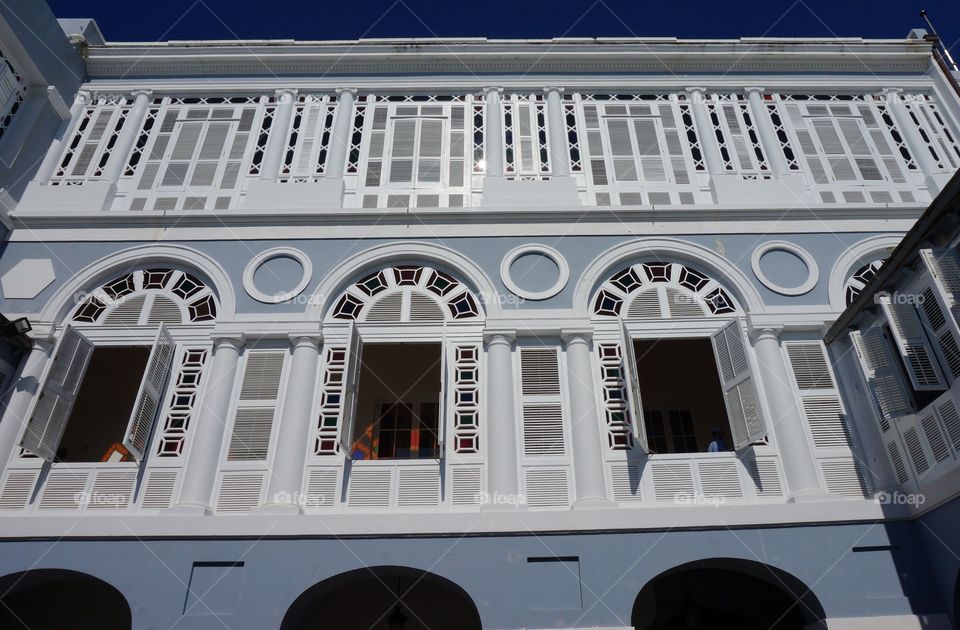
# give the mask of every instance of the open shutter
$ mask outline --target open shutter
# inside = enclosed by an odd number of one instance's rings
[[[865,332],[851,331],[850,337],[856,351],[864,376],[881,416],[881,427],[884,432],[890,429],[889,421],[913,412],[909,397],[898,375],[881,328],[875,327]]]
[[[623,375],[629,409],[634,420],[637,441],[642,449],[646,452],[650,452],[649,444],[647,439],[645,421],[638,378],[638,364],[635,354],[633,341],[626,327],[625,323],[621,322],[623,357]]]
[[[447,411],[448,407],[448,397],[447,392],[450,381],[448,373],[449,363],[447,356],[449,351],[447,345],[446,324],[444,324],[441,346],[441,359],[440,372],[441,378],[439,396],[437,427],[438,434],[437,439],[438,459],[444,459],[446,455],[446,445],[445,438],[447,430],[447,422],[450,415]]]
[[[721,381],[734,446],[738,450],[764,439],[767,433],[755,384],[751,371],[745,343],[739,320],[733,320],[711,336],[712,343]]]
[[[953,314],[954,323],[960,321],[960,259],[954,249],[938,248],[921,250],[921,256],[945,303],[946,309]]]
[[[171,370],[175,343],[163,324],[161,324],[152,348],[140,386],[134,407],[134,412],[129,421],[123,440],[123,445],[137,461],[142,460],[147,449],[163,393],[163,388]]]
[[[74,328],[67,325],[58,345],[32,415],[28,423],[21,442],[23,448],[49,462],[53,461],[57,448],[62,437],[88,363],[93,352],[93,344]]]
[[[937,361],[935,353],[927,338],[917,310],[913,304],[892,301],[889,295],[880,296],[880,302],[889,324],[896,344],[914,388],[919,391],[943,391],[948,387]]]
[[[357,390],[361,363],[362,345],[356,325],[351,320],[348,338],[348,343],[346,355],[346,374],[344,392],[344,403],[342,409],[342,414],[339,425],[340,429],[339,441],[342,452],[348,459],[352,459],[352,444],[356,410]]]

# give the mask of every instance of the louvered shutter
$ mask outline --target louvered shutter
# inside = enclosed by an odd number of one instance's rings
[[[265,461],[269,453],[269,447],[280,391],[280,387],[286,352],[281,350],[248,350],[227,453],[227,460],[233,462]]]
[[[356,410],[357,392],[361,362],[362,344],[359,334],[354,322],[350,322],[349,337],[346,358],[344,394],[344,402],[342,408],[342,414],[339,424],[340,431],[339,440],[341,450],[348,459],[352,458],[352,444]]]
[[[437,446],[439,459],[444,459],[446,454],[446,445],[445,438],[447,429],[446,425],[450,415],[448,412],[448,385],[451,381],[448,374],[448,371],[450,363],[447,358],[448,350],[446,325],[444,325],[440,351],[441,356],[440,373],[441,378],[439,394],[438,416],[437,421]]]
[[[943,300],[948,311],[952,312],[955,322],[960,320],[960,258],[955,250],[943,248],[921,250],[921,256]]]
[[[621,323],[623,358],[623,375],[629,407],[635,428],[636,438],[642,449],[646,452],[650,452],[647,436],[641,394],[638,379],[638,364],[635,354],[633,340],[624,323]]]
[[[828,364],[828,358],[820,341],[809,341],[807,342],[788,342],[785,346],[803,410],[815,448],[845,447],[849,448],[851,444],[850,434],[841,400]]]
[[[124,435],[123,444],[136,460],[140,461],[146,453],[163,394],[163,389],[171,370],[175,343],[163,324],[160,324],[140,386],[133,412]]]
[[[554,456],[562,456],[566,454],[565,450],[562,405],[560,395],[559,369],[557,349],[553,347],[528,347],[520,347],[522,410],[522,435],[523,453],[525,457]]]
[[[949,371],[954,380],[960,379],[960,326],[957,321],[960,315],[960,264],[956,251],[949,249],[921,249],[921,255],[930,277],[930,286],[921,292],[921,299],[918,309],[925,319],[931,333],[937,343],[944,362],[943,367]]]
[[[720,377],[734,445],[737,451],[765,438],[767,434],[754,379],[751,371],[744,338],[739,320],[733,320],[711,336],[712,343]]]
[[[907,415],[913,412],[909,397],[897,373],[893,357],[883,336],[882,328],[874,327],[866,332],[852,331],[850,337],[855,349],[866,381],[882,419],[881,426],[884,432],[889,430],[889,421],[901,416]]]
[[[889,324],[897,347],[914,388],[919,391],[944,391],[947,386],[934,351],[927,338],[918,313],[913,304],[892,301],[889,295],[880,296],[880,302]]]
[[[92,343],[73,327],[67,326],[58,344],[43,386],[21,442],[21,446],[31,453],[49,462],[53,461],[68,420],[87,366],[94,349]]]

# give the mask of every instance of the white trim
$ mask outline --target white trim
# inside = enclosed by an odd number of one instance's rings
[[[779,241],[768,241],[755,248],[751,257],[751,267],[758,280],[765,286],[775,292],[788,296],[795,296],[805,294],[812,290],[819,280],[819,268],[813,256],[806,250],[790,242]],[[768,278],[763,271],[761,265],[761,257],[772,251],[782,251],[793,254],[801,259],[807,268],[807,277],[801,284],[795,287],[785,287],[778,284]]]
[[[385,244],[370,248],[342,261],[338,266],[328,272],[306,301],[308,306],[303,318],[312,321],[321,320],[330,309],[333,302],[346,289],[350,279],[356,277],[359,271],[377,266],[387,266],[393,261],[408,259],[430,261],[453,269],[461,281],[465,281],[482,309],[481,318],[500,314],[503,308],[494,297],[498,294],[492,282],[483,270],[471,260],[451,248],[422,241]]]
[[[229,321],[234,318],[236,310],[236,300],[231,281],[221,265],[212,258],[197,250],[181,245],[167,245],[149,244],[132,247],[99,259],[77,272],[55,292],[36,319],[40,321],[59,322],[70,308],[76,304],[71,299],[85,289],[98,286],[118,272],[123,265],[133,262],[140,266],[161,262],[195,267],[202,274],[207,276],[213,285],[219,304],[218,319]]]
[[[749,278],[730,261],[707,248],[691,242],[670,238],[643,238],[612,247],[596,258],[586,267],[575,288],[573,299],[573,310],[576,315],[590,317],[592,299],[600,285],[618,270],[617,265],[625,265],[632,258],[643,256],[662,256],[669,260],[691,263],[698,270],[711,276],[726,289],[733,293],[733,297],[745,312],[754,313],[766,311],[761,297]]]
[[[831,308],[837,312],[842,312],[846,307],[844,289],[847,281],[856,264],[864,262],[867,257],[876,258],[876,253],[883,250],[895,248],[902,241],[903,235],[884,234],[866,238],[850,246],[835,262],[830,273],[828,295]]]
[[[312,278],[312,263],[307,255],[299,249],[287,247],[277,247],[263,251],[252,259],[245,268],[243,276],[243,283],[245,291],[254,299],[263,303],[274,304],[286,301],[300,294]],[[271,260],[282,257],[289,257],[297,261],[302,267],[302,276],[293,289],[271,295],[265,294],[257,288],[254,282],[254,275],[260,266]]]
[[[564,257],[557,250],[543,244],[530,244],[516,247],[506,254],[501,262],[500,271],[501,279],[509,291],[522,298],[535,301],[547,299],[556,295],[565,287],[569,279],[569,267]],[[539,254],[546,257],[556,264],[558,268],[558,278],[552,286],[544,290],[538,291],[529,291],[521,288],[513,279],[511,275],[511,266],[518,258],[528,254]]]

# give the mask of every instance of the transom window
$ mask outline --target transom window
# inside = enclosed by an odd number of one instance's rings
[[[75,323],[127,326],[192,323],[212,321],[216,318],[217,306],[212,290],[194,275],[170,268],[157,267],[137,270],[115,278],[95,290],[76,310],[72,319]]]
[[[621,270],[602,285],[594,301],[593,314],[604,317],[618,317],[636,319],[650,319],[728,315],[738,311],[736,304],[730,295],[719,283],[693,268],[679,263],[649,262],[632,265]]]
[[[877,259],[864,264],[860,267],[850,276],[845,285],[844,292],[846,304],[849,305],[855,302],[869,282],[875,277],[884,263],[884,259]]]

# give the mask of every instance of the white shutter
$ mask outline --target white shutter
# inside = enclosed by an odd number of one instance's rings
[[[889,421],[901,416],[907,415],[913,412],[909,397],[898,375],[881,328],[875,327],[866,332],[852,331],[850,337],[855,349],[865,378],[881,416],[881,427],[885,433],[889,429]]]
[[[740,320],[733,320],[711,336],[712,343],[720,377],[734,445],[737,450],[764,439],[767,433],[754,380],[751,371]]]
[[[929,339],[933,342],[943,369],[955,380],[960,379],[960,337],[960,333],[953,318],[949,313],[946,302],[937,287],[931,284],[922,288],[918,293],[918,310],[927,328]]]
[[[945,299],[947,310],[953,313],[954,321],[960,320],[960,313],[958,313],[958,305],[960,305],[960,260],[956,251],[951,249],[938,248],[921,250],[921,256],[936,285],[939,289],[940,297]]]
[[[559,367],[556,347],[520,347],[522,407],[522,437],[524,457],[552,456],[565,456],[563,417],[560,395]]]
[[[642,449],[646,452],[650,451],[649,445],[646,433],[645,418],[643,411],[642,399],[638,379],[638,364],[635,354],[633,340],[625,326],[622,322],[621,327],[623,354],[623,369],[629,407],[636,434],[636,438]]]
[[[266,351],[248,350],[227,453],[227,461],[263,461],[267,459],[275,414],[277,409],[283,368],[286,352],[279,350]]]
[[[811,436],[815,448],[845,447],[850,449],[851,443],[850,433],[840,396],[830,370],[826,353],[820,341],[790,342],[785,344],[787,353]]]
[[[129,421],[123,440],[123,445],[137,461],[141,461],[146,453],[163,393],[163,389],[171,370],[175,343],[163,324],[159,328],[142,378],[133,413]]]
[[[880,302],[889,324],[896,344],[914,388],[919,391],[944,391],[947,386],[931,345],[928,340],[916,309],[912,304],[895,302],[887,295],[880,296]]]
[[[361,362],[362,345],[356,325],[351,320],[350,324],[348,344],[346,350],[346,375],[344,389],[344,398],[339,425],[340,432],[339,437],[340,448],[347,459],[352,459],[352,446],[353,430],[355,421],[357,392]]]
[[[28,423],[20,445],[28,451],[48,461],[53,461],[57,448],[62,437],[87,366],[94,349],[92,343],[73,327],[67,326],[59,342],[32,415]]]
[[[452,414],[448,413],[448,394],[447,396],[448,385],[451,381],[448,374],[449,365],[450,363],[447,358],[448,352],[455,351],[452,349],[448,349],[446,325],[444,325],[440,351],[441,355],[440,373],[441,377],[439,396],[437,427],[437,451],[439,459],[444,459],[446,455],[446,443],[445,438],[447,430],[446,426],[448,419],[452,417]]]

